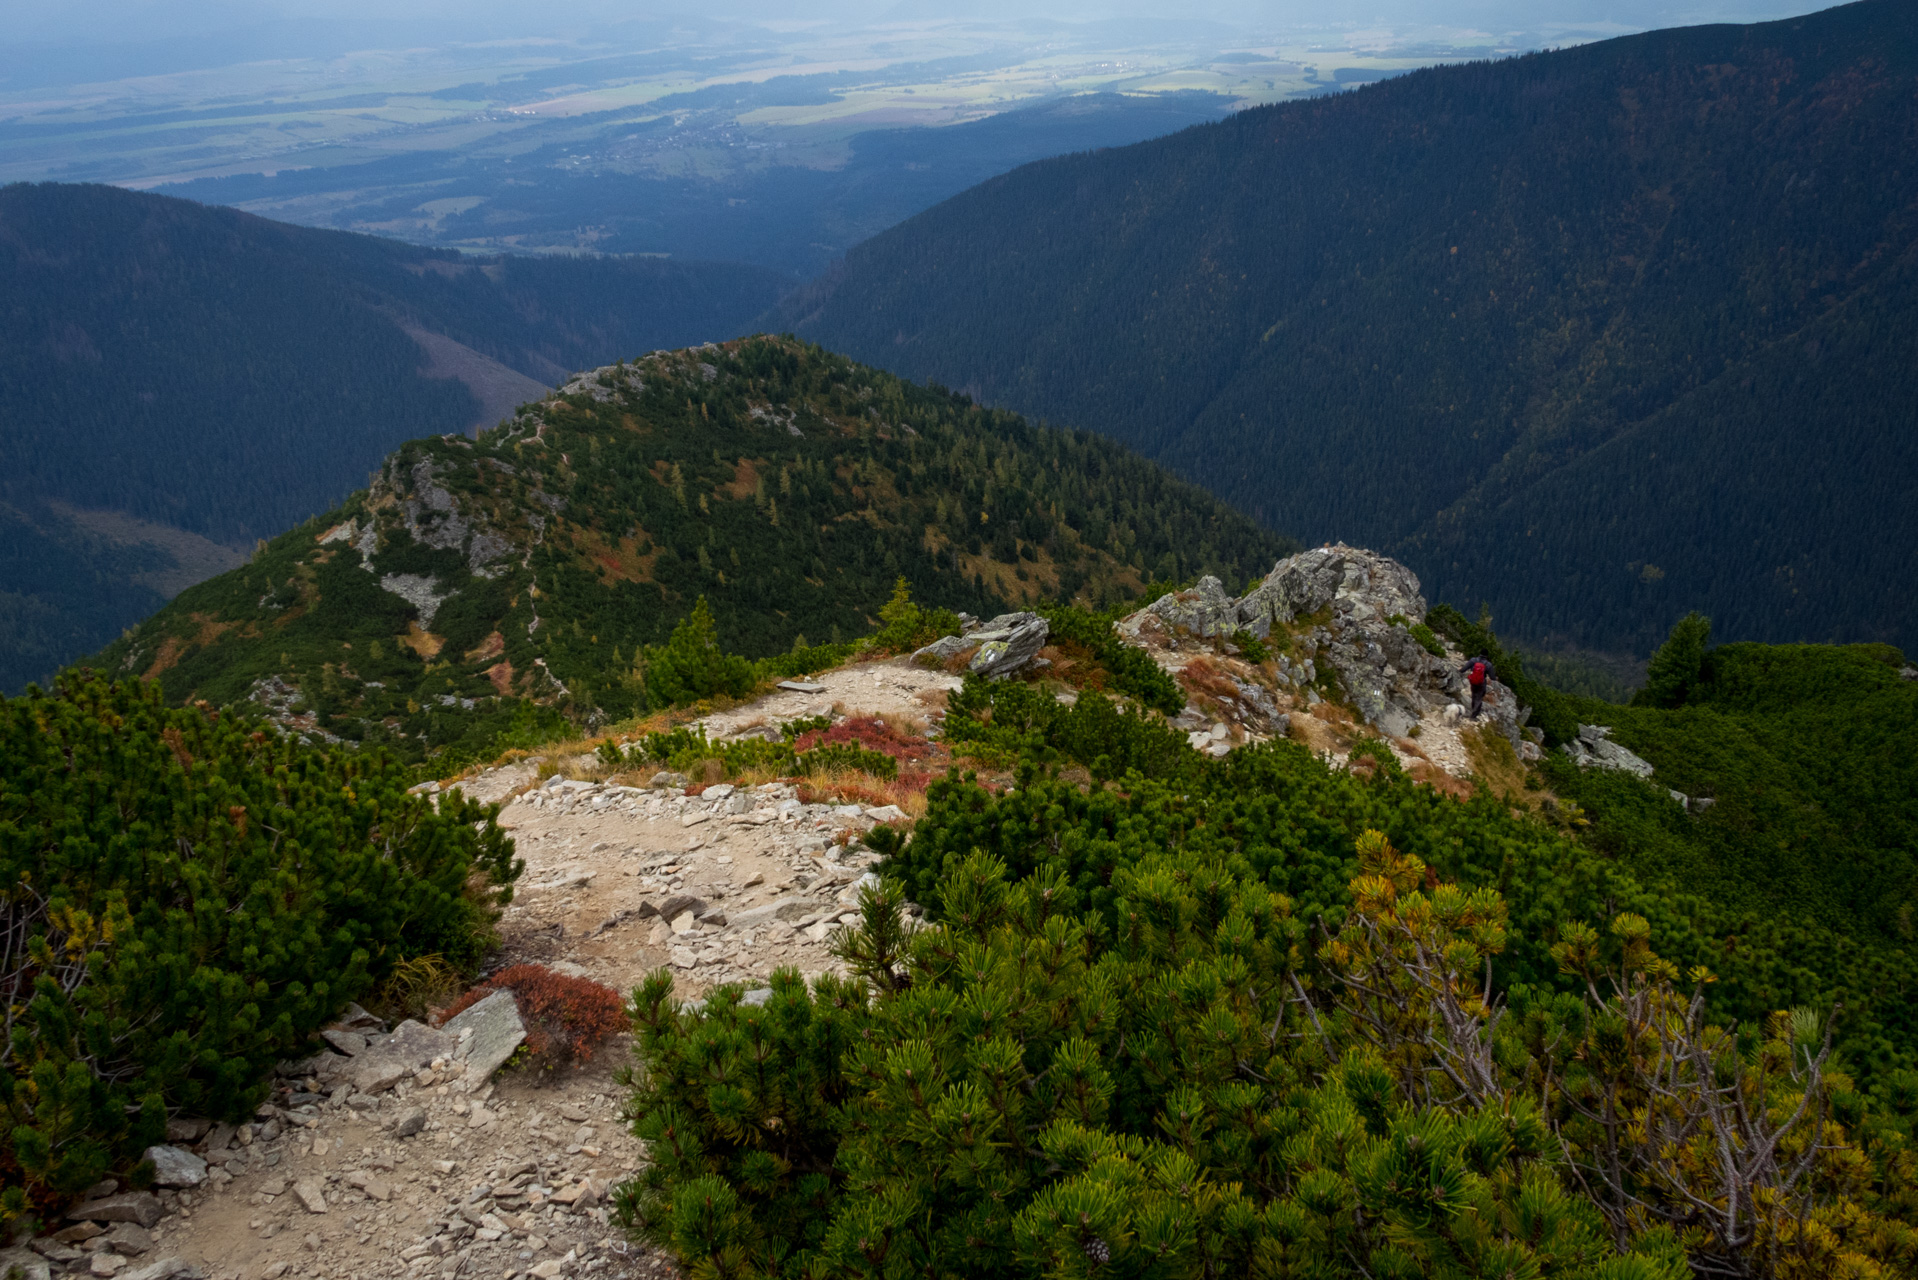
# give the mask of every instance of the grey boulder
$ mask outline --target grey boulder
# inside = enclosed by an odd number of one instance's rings
[[[159,1219],[162,1211],[158,1198],[150,1192],[135,1191],[106,1196],[85,1202],[68,1211],[67,1217],[71,1220],[101,1222],[131,1222],[150,1229]]]
[[[969,665],[969,670],[990,679],[1003,679],[1015,674],[1032,663],[1046,643],[1050,628],[1043,618],[1029,612],[999,615],[966,638],[980,645]]]
[[[458,1044],[457,1054],[466,1060],[465,1088],[470,1092],[483,1086],[493,1073],[509,1059],[527,1035],[512,992],[500,989],[448,1021],[441,1030],[454,1038]]]
[[[965,636],[952,635],[943,637],[915,651],[912,655],[912,661],[920,665],[941,667],[978,643],[976,639]]]
[[[1405,565],[1373,552],[1341,543],[1305,551],[1280,561],[1261,583],[1238,603],[1245,628],[1264,638],[1275,623],[1285,623],[1330,607],[1358,622],[1402,616],[1411,624],[1423,621],[1426,609],[1418,579]]]

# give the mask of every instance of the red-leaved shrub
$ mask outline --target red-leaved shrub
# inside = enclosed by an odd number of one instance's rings
[[[540,964],[519,964],[502,970],[468,991],[440,1014],[441,1024],[497,990],[511,990],[527,1030],[526,1049],[543,1069],[588,1059],[605,1038],[628,1024],[624,1001],[614,989],[590,980],[557,973]]]

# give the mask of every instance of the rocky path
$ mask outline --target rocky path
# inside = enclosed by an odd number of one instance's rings
[[[483,1079],[453,1039],[411,1024],[391,1037],[370,1021],[327,1036],[353,1054],[329,1052],[284,1068],[273,1098],[247,1126],[178,1125],[170,1137],[179,1156],[168,1180],[195,1183],[144,1193],[102,1185],[79,1220],[8,1255],[32,1276],[67,1274],[149,1280],[198,1275],[220,1280],[405,1278],[642,1277],[673,1274],[669,1261],[629,1244],[609,1218],[607,1191],[637,1168],[643,1152],[621,1124],[615,1070],[630,1059],[630,1037],[616,1037],[589,1064],[541,1081],[510,1071]],[[536,962],[628,992],[650,971],[670,965],[681,997],[694,1000],[722,982],[758,982],[783,965],[814,975],[834,969],[827,934],[852,917],[860,881],[877,858],[858,839],[877,822],[904,819],[897,809],[802,803],[792,785],[710,786],[699,796],[592,781],[593,761],[583,758],[539,785],[534,761],[486,771],[457,783],[477,797],[506,803],[501,817],[527,867],[502,922],[502,963]],[[887,662],[826,673],[815,692],[785,691],[706,722],[713,737],[832,711],[936,719],[954,677]]]

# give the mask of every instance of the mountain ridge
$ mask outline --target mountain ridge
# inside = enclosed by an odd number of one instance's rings
[[[596,261],[469,258],[349,233],[312,230],[172,198],[97,186],[20,183],[0,188],[0,409],[10,424],[9,463],[0,490],[0,688],[17,688],[97,646],[165,601],[143,576],[181,571],[167,537],[105,542],[46,505],[52,501],[244,548],[335,502],[406,437],[492,424],[576,368],[596,366],[616,354],[736,334],[788,284],[761,268],[639,259]]]
[[[915,378],[931,377],[1021,412],[1094,426],[1308,541],[1342,537],[1409,559],[1443,599],[1490,604],[1518,635],[1646,654],[1678,614],[1701,607],[1739,638],[1913,641],[1918,615],[1882,587],[1916,570],[1900,499],[1918,479],[1918,456],[1874,425],[1897,420],[1918,338],[1909,305],[1909,254],[1918,242],[1918,22],[1909,6],[1864,0],[1802,19],[1654,32],[1514,59],[1417,71],[1335,97],[1259,108],[1129,148],[1039,162],[994,179],[859,246],[834,272],[784,300],[773,315],[800,334]],[[1598,453],[1616,440],[1615,452],[1655,455],[1660,501]],[[1555,515],[1569,493],[1616,520],[1605,539]],[[1700,530],[1699,508],[1725,514],[1725,531]]]
[[[1150,582],[1213,572],[1244,582],[1290,545],[1191,485],[1089,433],[1042,428],[936,389],[916,387],[795,340],[759,337],[644,357],[584,374],[475,440],[451,433],[410,441],[387,458],[368,489],[262,545],[247,564],[188,589],[90,660],[98,669],[157,680],[170,700],[259,705],[301,731],[393,745],[414,758],[450,745],[489,743],[519,717],[563,710],[582,724],[630,715],[646,705],[642,650],[660,643],[705,598],[725,649],[754,659],[865,634],[901,576],[926,604],[990,615],[1043,598],[1126,599]]]

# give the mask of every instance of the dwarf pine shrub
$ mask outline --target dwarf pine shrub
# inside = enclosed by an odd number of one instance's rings
[[[402,961],[429,955],[469,971],[493,939],[491,924],[521,868],[492,808],[450,793],[435,806],[406,792],[406,771],[383,752],[311,749],[203,707],[167,708],[151,683],[106,683],[70,674],[51,691],[0,702],[0,1000],[8,1012],[8,1038],[0,1047],[7,1209],[21,1211],[27,1189],[72,1194],[124,1164],[161,1135],[173,1110],[237,1117],[261,1100],[272,1064]]]

